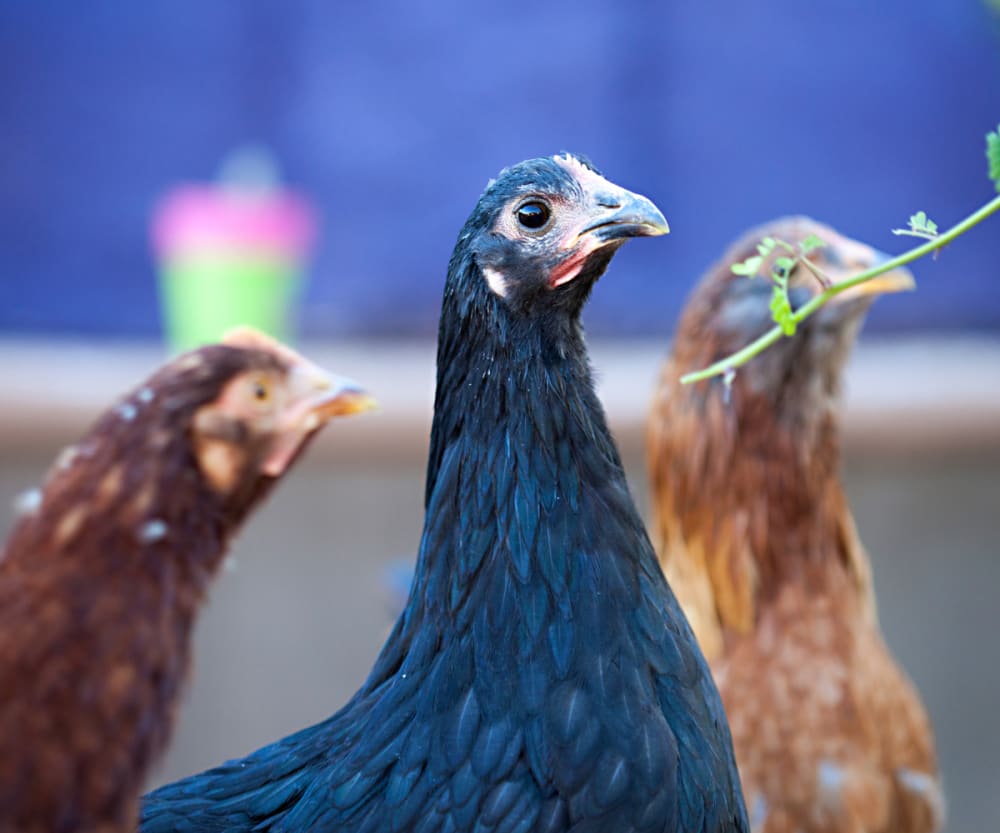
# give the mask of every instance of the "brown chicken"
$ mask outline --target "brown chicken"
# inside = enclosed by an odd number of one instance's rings
[[[730,266],[754,254],[761,237],[770,236],[795,244],[813,233],[829,243],[809,259],[835,282],[875,264],[883,255],[806,218],[785,218],[753,231],[737,242],[700,282],[683,313],[655,396],[647,436],[655,519],[654,538],[663,567],[712,666],[730,722],[747,807],[754,833],[928,833],[942,826],[943,803],[930,724],[917,693],[886,647],[879,627],[869,561],[858,536],[839,478],[838,410],[843,367],[870,303],[879,294],[913,287],[912,276],[900,269],[844,293],[786,338],[738,370],[729,387],[722,378],[682,387],[679,376],[728,356],[771,327],[769,280],[733,276]],[[818,279],[800,265],[790,278],[790,299],[795,309],[821,290]],[[760,272],[769,273],[772,254]]]
[[[373,401],[350,381],[333,377],[284,346],[251,330],[236,330],[224,342],[176,358],[100,417],[88,435],[57,458],[42,489],[21,500],[22,516],[8,540],[0,565],[0,832],[90,833],[135,830],[138,798],[148,770],[168,741],[177,694],[188,666],[192,623],[233,533],[324,422],[334,416],[369,409]]]

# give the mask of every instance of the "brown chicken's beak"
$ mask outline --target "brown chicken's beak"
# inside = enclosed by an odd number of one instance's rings
[[[352,380],[326,372],[314,364],[300,357],[290,372],[289,384],[290,400],[280,419],[272,447],[261,465],[262,473],[275,477],[279,477],[296,457],[306,441],[331,419],[372,410],[377,407],[376,400]]]
[[[377,408],[377,401],[356,382],[348,378],[329,373],[308,361],[303,361],[291,370],[290,386],[293,402],[286,418],[288,427],[299,426],[307,432],[315,430],[334,417],[358,414]]]
[[[363,413],[377,408],[377,401],[357,383],[348,378],[324,373],[325,379],[308,402],[309,414],[306,421],[320,425],[333,418]]]

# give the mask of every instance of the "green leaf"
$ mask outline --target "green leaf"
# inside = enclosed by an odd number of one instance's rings
[[[826,242],[814,234],[810,234],[803,240],[799,244],[799,248],[802,255],[806,255],[820,248],[827,246]]]
[[[929,219],[925,212],[921,211],[910,217],[909,224],[911,231],[918,233],[922,232],[931,235],[937,235],[937,224],[933,221]]]
[[[1000,192],[1000,124],[997,129],[998,130],[988,133],[986,138],[987,144],[986,154],[989,165],[989,175],[997,191]]]
[[[733,274],[742,276],[753,277],[757,275],[763,260],[762,256],[751,256],[742,262],[733,264],[731,270]]]
[[[920,211],[910,217],[908,223],[909,229],[893,229],[892,233],[896,235],[904,235],[923,238],[930,240],[934,239],[938,234],[938,227],[936,223],[927,216],[925,212]]]
[[[758,254],[762,257],[767,257],[773,250],[777,242],[772,237],[765,237],[758,243],[756,247]]]
[[[786,336],[795,335],[796,325],[787,292],[787,287],[775,284],[773,288],[770,309],[773,320],[779,325]]]

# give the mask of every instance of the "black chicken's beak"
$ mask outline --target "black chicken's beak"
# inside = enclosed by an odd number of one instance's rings
[[[663,235],[669,233],[669,227],[662,213],[649,199],[615,184],[573,157],[555,157],[575,178],[586,199],[586,206],[578,226],[569,230],[560,245],[561,260],[550,272],[549,288],[556,288],[573,280],[591,255],[608,246],[617,246],[629,238]]]
[[[669,226],[659,209],[648,198],[617,187],[614,192],[599,195],[594,218],[581,230],[580,235],[591,234],[606,243],[631,237],[658,236],[669,233]]]

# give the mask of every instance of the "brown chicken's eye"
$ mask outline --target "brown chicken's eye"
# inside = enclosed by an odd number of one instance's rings
[[[545,226],[550,217],[550,210],[548,206],[540,202],[527,202],[518,207],[516,211],[517,219],[521,226],[531,230],[537,230]]]
[[[261,403],[267,402],[270,397],[270,391],[266,383],[260,380],[254,380],[252,390],[255,400]]]

